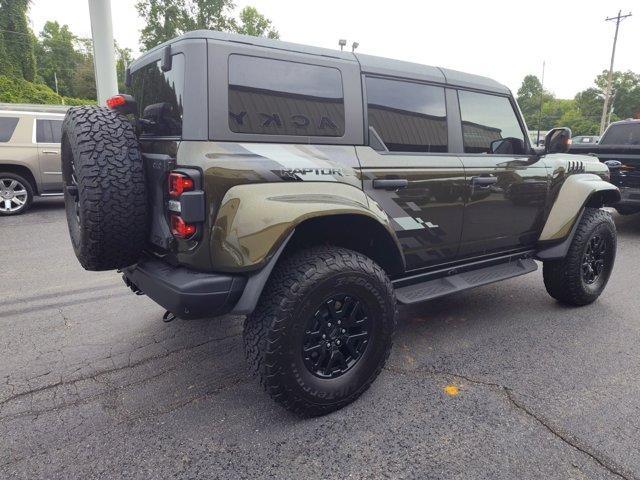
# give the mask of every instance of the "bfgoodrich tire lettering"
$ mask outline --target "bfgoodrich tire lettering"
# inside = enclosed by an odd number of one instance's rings
[[[244,340],[246,356],[252,370],[260,375],[262,385],[269,394],[286,408],[300,414],[309,415],[322,415],[338,409],[358,398],[370,385],[380,372],[389,354],[396,323],[396,308],[392,285],[383,270],[369,258],[350,250],[332,247],[316,247],[296,253],[285,259],[275,268],[256,309],[245,321]],[[355,363],[333,378],[323,378],[309,368],[304,359],[302,350],[310,316],[315,314],[323,303],[337,294],[356,297],[364,304],[370,327],[368,345],[360,351],[362,355]]]
[[[616,234],[615,225],[609,213],[603,210],[592,208],[586,208],[581,219],[566,257],[560,260],[548,261],[543,264],[543,276],[546,289],[551,296],[561,302],[568,305],[579,306],[590,304],[598,298],[606,286],[614,265],[616,250]],[[592,252],[595,246],[602,251],[595,256]]]
[[[146,243],[147,235],[146,193],[143,166],[137,140],[132,126],[126,117],[102,107],[77,107],[69,110],[63,123],[62,138],[62,163],[67,221],[74,251],[82,266],[88,270],[108,270],[128,266],[138,259]]]

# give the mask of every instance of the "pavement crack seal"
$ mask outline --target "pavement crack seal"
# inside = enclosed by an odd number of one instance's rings
[[[585,455],[612,474],[625,480],[637,480],[638,478],[610,459],[594,451],[571,434],[553,426],[549,421],[534,412],[515,397],[513,389],[501,384],[473,378],[460,374],[441,370],[423,369],[408,370],[395,367],[385,367],[386,370],[407,374],[416,374],[420,373],[435,376],[449,376],[475,384],[492,388],[503,393],[508,401],[511,405],[543,427],[556,438],[577,451]]]

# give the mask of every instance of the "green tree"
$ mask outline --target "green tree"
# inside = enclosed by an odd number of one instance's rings
[[[543,124],[540,120],[540,106],[541,100],[544,108],[545,103],[551,102],[554,98],[551,93],[543,89],[542,85],[537,76],[533,75],[525,76],[521,85],[517,92],[517,100],[528,127],[531,129],[536,129],[539,127],[544,130]]]
[[[640,75],[630,71],[622,72],[616,70],[613,74],[612,91],[614,96],[613,101],[613,112],[620,118],[640,118]],[[605,92],[608,75],[608,71],[604,70],[601,74],[596,77],[595,83],[601,92]]]
[[[222,31],[236,31],[236,25],[232,15],[235,5],[232,0],[185,0],[185,7],[182,15],[183,21],[182,28],[182,32],[201,29],[208,29]]]
[[[147,50],[176,36],[182,32],[186,5],[184,0],[139,0],[136,4],[137,13],[147,21],[146,25],[141,31],[140,40],[141,46]]]
[[[88,38],[78,38],[75,43],[76,61],[76,65],[73,80],[73,85],[74,95],[81,98],[96,99],[97,97],[93,59],[93,49],[92,40]]]
[[[40,77],[49,87],[55,90],[56,76],[60,95],[69,96],[77,96],[74,86],[74,78],[77,66],[81,60],[81,56],[75,49],[77,38],[69,29],[67,25],[62,26],[56,21],[47,21],[40,34],[40,40],[36,49],[36,55]]]
[[[237,32],[240,33],[253,36],[265,36],[274,39],[279,39],[279,33],[272,26],[272,22],[263,15],[259,13],[255,7],[247,6],[240,13],[240,23],[237,27]]]
[[[27,15],[31,0],[0,0],[0,29],[2,34],[0,38],[0,65],[2,72],[19,77],[31,82],[36,78],[36,65],[34,48],[35,44],[35,38],[28,24]]]
[[[117,41],[115,45],[116,53],[116,70],[117,74],[118,88],[119,92],[124,92],[126,87],[125,86],[125,75],[127,66],[131,63],[132,59],[132,53],[131,49],[127,48],[122,48],[118,46]]]
[[[206,29],[241,33],[258,36],[267,36],[271,38],[279,38],[278,32],[273,27],[271,21],[261,14],[253,7],[245,7],[239,14],[239,21],[234,18],[235,5],[232,0],[137,0],[136,7],[139,15],[147,20],[147,25],[142,29],[140,39],[141,46],[147,50],[174,37],[191,30]]]

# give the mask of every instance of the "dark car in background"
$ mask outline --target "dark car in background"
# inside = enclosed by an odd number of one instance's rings
[[[620,189],[621,195],[621,201],[614,207],[623,215],[632,214],[640,212],[640,119],[629,119],[612,123],[607,129],[601,138],[598,144],[579,144],[573,143],[569,153],[590,154],[596,156],[609,167],[611,177],[610,181]]]

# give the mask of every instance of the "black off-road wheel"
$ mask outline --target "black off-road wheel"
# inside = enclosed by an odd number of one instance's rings
[[[562,303],[574,306],[582,306],[592,303],[600,296],[608,281],[614,266],[617,242],[615,225],[609,213],[603,210],[587,207],[581,219],[566,257],[560,260],[548,261],[543,263],[543,276],[546,289],[551,296]]]
[[[145,180],[142,160],[134,129],[126,117],[105,108],[91,106],[72,108],[67,113],[62,126],[62,166],[65,194],[65,205],[70,236],[75,253],[82,266],[88,270],[109,270],[129,266],[138,259],[145,245],[148,231]]]
[[[393,288],[384,271],[372,260],[356,252],[337,247],[315,247],[295,253],[281,261],[275,268],[256,309],[245,321],[244,344],[248,362],[252,370],[259,375],[263,386],[273,399],[295,413],[306,416],[322,415],[341,408],[357,399],[378,376],[389,355],[396,324],[396,306]]]

